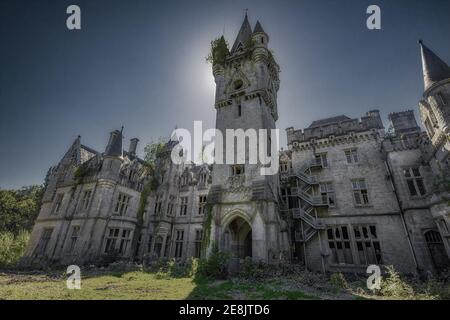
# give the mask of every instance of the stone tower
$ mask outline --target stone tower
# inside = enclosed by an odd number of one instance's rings
[[[258,21],[253,31],[246,15],[232,48],[229,52],[223,37],[218,40],[223,47],[214,51],[213,72],[216,85],[215,107],[216,111],[216,129],[220,131],[224,138],[223,154],[224,164],[214,163],[212,185],[208,201],[212,204],[211,242],[221,250],[232,254],[233,262],[238,266],[240,261],[247,257],[266,262],[272,262],[279,259],[284,247],[281,232],[278,208],[278,173],[273,175],[262,175],[260,170],[262,165],[258,158],[257,162],[250,160],[248,151],[252,148],[261,148],[261,138],[255,143],[249,143],[252,129],[258,134],[262,128],[268,130],[268,137],[272,129],[276,129],[277,113],[277,92],[279,88],[279,68],[268,48],[269,37]],[[237,160],[236,150],[237,142],[231,156],[225,145],[230,143],[227,130],[241,130],[245,133],[245,161],[232,164],[224,160],[232,156]],[[273,141],[266,137],[267,155],[274,156],[270,151],[272,144],[278,145],[278,141]],[[216,162],[217,160],[217,143],[216,145]]]
[[[419,103],[419,109],[422,122],[428,134],[431,144],[427,144],[427,151],[424,155],[424,160],[430,164],[435,180],[433,193],[430,198],[430,209],[443,239],[449,239],[450,211],[450,205],[448,200],[450,197],[450,192],[448,184],[450,177],[450,67],[421,41],[419,41],[421,52],[423,70],[424,86],[424,92],[422,100]],[[450,241],[443,241],[449,258],[450,256]]]

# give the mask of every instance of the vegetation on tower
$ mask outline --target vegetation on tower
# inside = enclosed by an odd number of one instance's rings
[[[226,56],[230,53],[228,44],[224,37],[225,36],[222,36],[212,41],[211,40],[210,51],[206,59],[207,62],[212,64],[213,65],[223,65],[225,62]]]

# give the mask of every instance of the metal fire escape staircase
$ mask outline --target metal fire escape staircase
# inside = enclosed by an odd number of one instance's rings
[[[322,169],[322,165],[319,161],[314,160],[306,162],[296,173],[291,169],[287,172],[280,173],[282,183],[290,193],[284,194],[285,198],[281,202],[281,213],[290,218],[295,220],[299,219],[301,222],[301,231],[295,231],[294,238],[296,242],[307,242],[312,239],[317,232],[325,229],[323,222],[317,217],[316,208],[323,207],[328,207],[328,203],[323,200],[321,196],[314,196],[312,193],[312,186],[319,185],[318,181],[311,173],[312,168]]]

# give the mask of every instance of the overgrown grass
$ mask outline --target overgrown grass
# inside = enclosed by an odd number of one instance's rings
[[[10,268],[15,266],[24,254],[27,246],[30,234],[28,231],[22,231],[15,235],[10,232],[4,232],[0,233],[0,268]]]

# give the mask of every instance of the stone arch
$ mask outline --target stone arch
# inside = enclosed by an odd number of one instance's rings
[[[243,259],[247,257],[252,257],[252,227],[251,223],[246,214],[240,211],[236,211],[226,217],[223,225],[222,246],[223,250],[230,253],[234,259]]]

